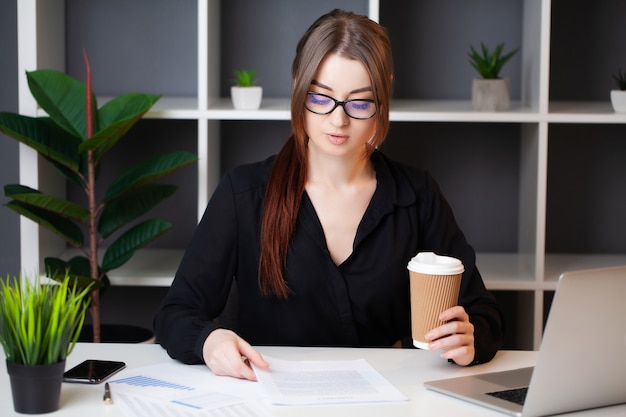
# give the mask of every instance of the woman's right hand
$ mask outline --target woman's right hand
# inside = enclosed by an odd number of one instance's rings
[[[205,363],[214,374],[222,376],[228,376],[255,381],[256,376],[248,361],[259,368],[265,369],[270,366],[257,351],[248,343],[231,330],[223,329],[219,328],[211,332],[204,342],[203,349],[203,358]]]

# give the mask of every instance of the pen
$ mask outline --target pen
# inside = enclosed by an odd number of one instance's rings
[[[108,382],[106,383],[105,384],[105,389],[103,399],[104,403],[108,405],[113,403],[111,395],[110,387]]]

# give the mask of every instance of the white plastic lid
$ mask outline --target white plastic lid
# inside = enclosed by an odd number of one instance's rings
[[[464,267],[462,263],[459,259],[447,256],[438,255],[433,252],[420,252],[409,261],[407,268],[412,271],[424,274],[435,275],[455,275],[464,272]]]

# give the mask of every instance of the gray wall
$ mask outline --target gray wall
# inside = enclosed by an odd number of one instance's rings
[[[18,108],[17,77],[17,1],[0,1],[0,49],[2,56],[0,60],[0,111],[7,111],[16,112]],[[0,194],[0,251],[0,276],[15,275],[19,273],[20,244],[19,233],[19,216],[4,206],[7,201],[2,190]],[[0,133],[0,185],[11,183],[17,183],[19,179],[18,152],[18,143]]]

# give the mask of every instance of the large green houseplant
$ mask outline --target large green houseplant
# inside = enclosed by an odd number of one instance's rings
[[[58,284],[41,285],[38,277],[32,280],[7,277],[6,282],[0,278],[0,342],[5,353],[7,369],[10,379],[15,411],[23,413],[44,413],[54,411],[58,408],[61,384],[66,358],[73,350],[84,322],[89,296],[90,286],[79,288],[77,281],[72,281],[67,272]]]
[[[139,221],[141,217],[163,200],[174,193],[177,187],[154,182],[162,177],[196,161],[198,157],[188,152],[175,152],[141,162],[109,184],[104,196],[97,195],[96,191],[99,169],[104,157],[160,97],[150,94],[130,93],[114,98],[99,108],[91,84],[91,70],[85,56],[87,70],[86,82],[82,82],[56,70],[43,69],[25,73],[31,93],[43,111],[47,112],[47,117],[32,117],[6,112],[0,113],[0,131],[35,150],[50,163],[69,181],[84,190],[87,202],[83,205],[23,185],[11,184],[4,186],[5,195],[12,199],[7,203],[8,207],[62,237],[70,246],[79,250],[82,254],[69,260],[50,257],[45,258],[45,271],[53,280],[62,277],[66,271],[83,286],[95,281],[91,294],[90,312],[93,326],[93,342],[100,342],[100,292],[110,284],[106,273],[121,266],[133,256],[136,250],[152,241],[173,226],[170,222],[157,218]],[[102,244],[106,239],[113,240],[105,249]],[[103,251],[101,262],[97,253],[102,247]]]

